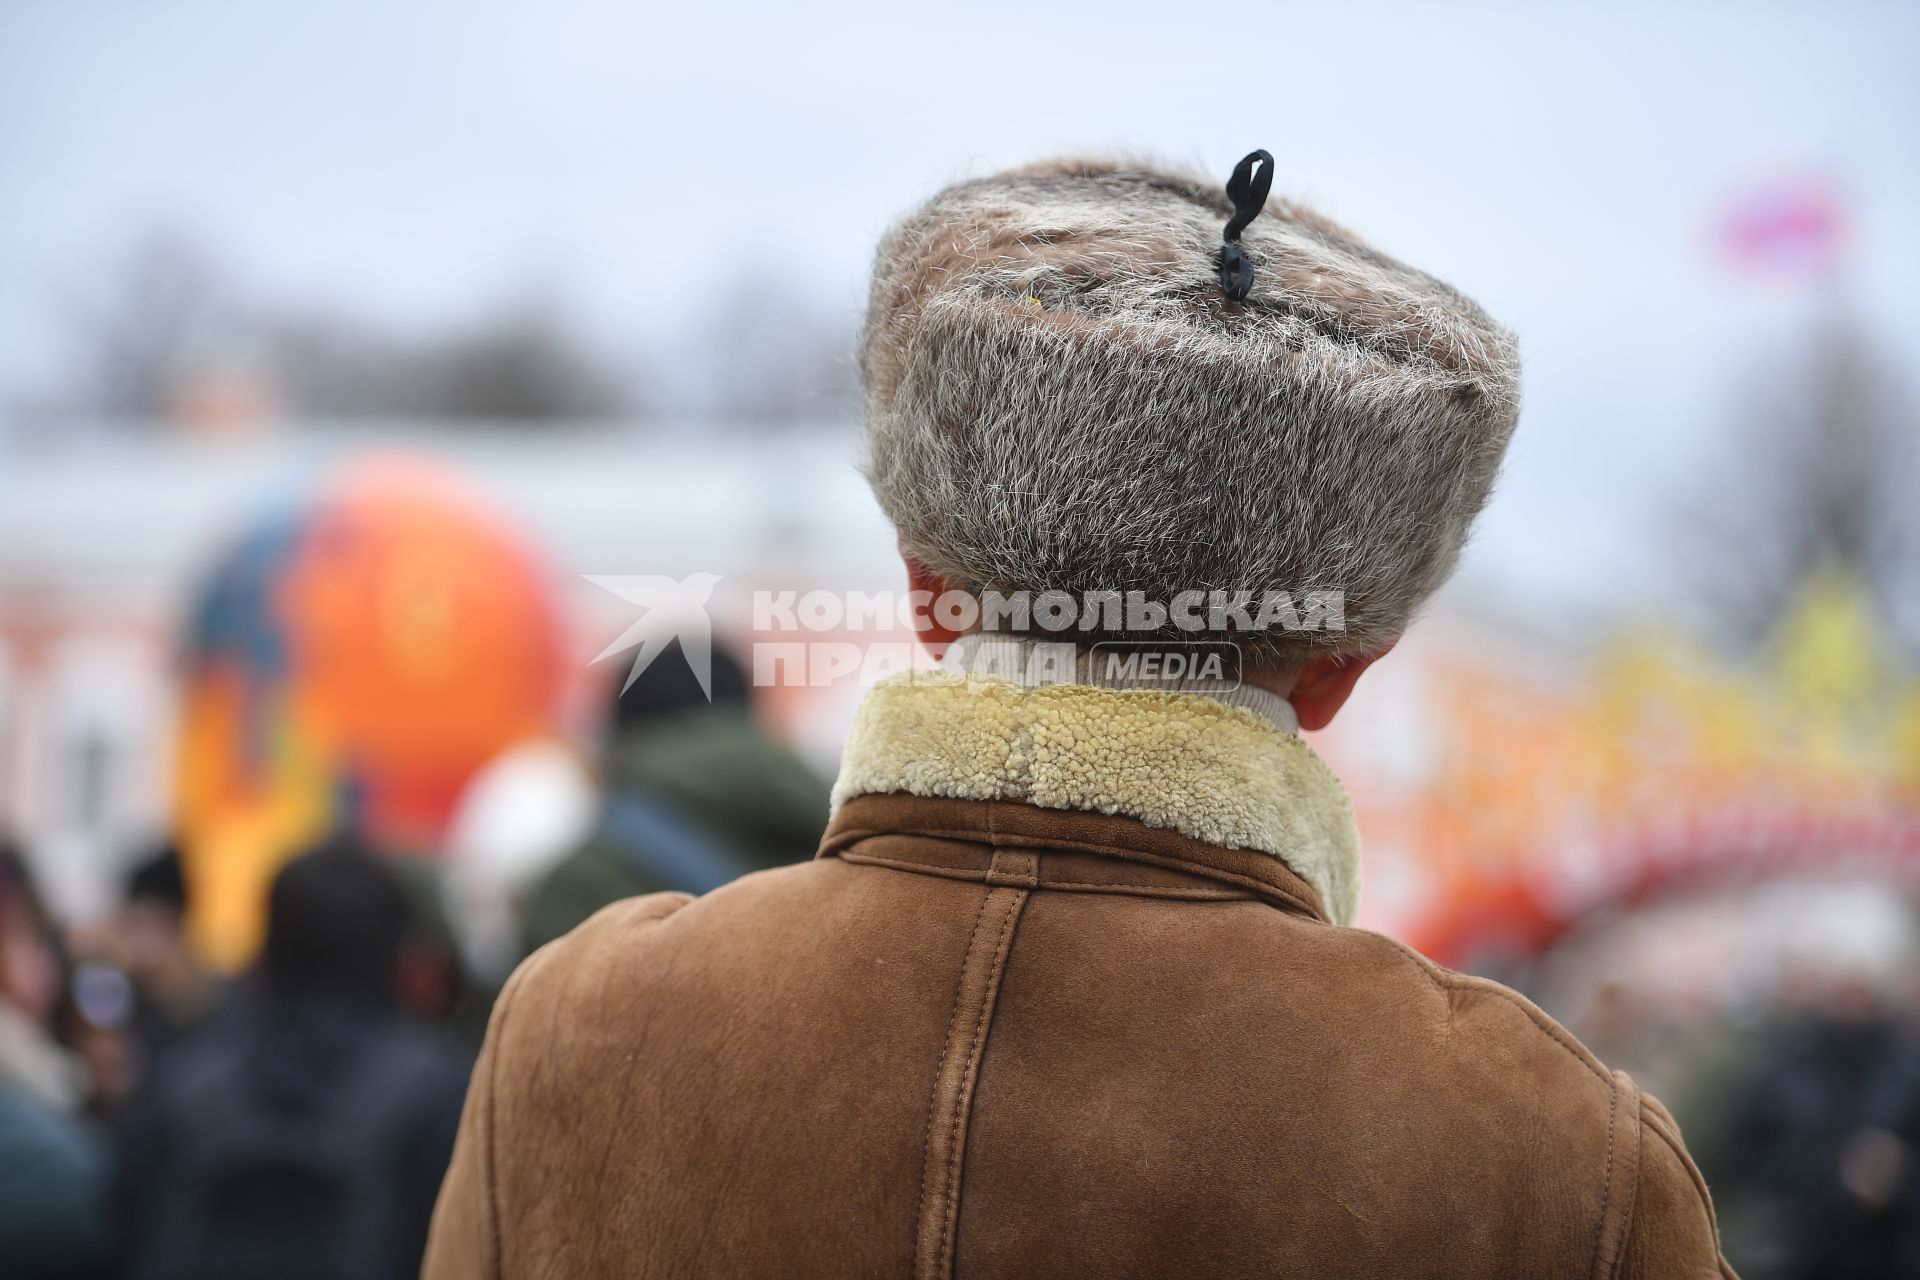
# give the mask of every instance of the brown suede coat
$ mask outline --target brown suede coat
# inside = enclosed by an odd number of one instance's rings
[[[670,893],[618,903],[526,962],[499,1000],[433,1226],[429,1277],[852,1276],[1714,1277],[1727,1275],[1706,1190],[1667,1112],[1513,991],[1441,969],[1383,935],[1327,923],[1317,893],[1274,856],[1213,846],[1127,817],[898,794],[858,796],[841,805],[816,861],[750,876],[696,901]]]

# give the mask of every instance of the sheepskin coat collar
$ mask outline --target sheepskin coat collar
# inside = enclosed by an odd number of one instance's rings
[[[1312,887],[1332,922],[1351,925],[1357,912],[1361,881],[1358,834],[1350,801],[1331,771],[1299,738],[1252,711],[1204,695],[1070,685],[1028,688],[1004,678],[943,672],[901,674],[874,687],[855,719],[833,796],[836,811],[857,796],[892,793],[966,800],[1020,800],[1043,809],[1122,815],[1217,847],[1271,854]]]
[[[939,674],[876,688],[855,732],[838,808],[815,859],[746,876],[697,898],[666,892],[615,903],[526,961],[498,999],[432,1229],[424,1280],[645,1275],[971,1277],[1155,1276],[1368,1278],[1603,1277],[1614,1280],[1731,1276],[1719,1256],[1711,1204],[1668,1114],[1516,992],[1438,968],[1385,935],[1328,922],[1351,914],[1353,841],[1343,798],[1300,741],[1245,711],[1199,696],[1068,686],[1037,688]]]

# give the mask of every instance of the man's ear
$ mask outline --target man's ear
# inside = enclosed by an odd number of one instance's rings
[[[961,634],[939,624],[931,604],[952,587],[945,579],[935,574],[903,550],[901,554],[907,573],[910,592],[925,592],[928,598],[928,606],[914,610],[914,620],[917,638],[937,660]]]
[[[1289,696],[1302,729],[1312,731],[1326,727],[1348,700],[1361,674],[1390,650],[1391,646],[1372,654],[1341,658],[1328,656],[1311,659],[1302,670]]]

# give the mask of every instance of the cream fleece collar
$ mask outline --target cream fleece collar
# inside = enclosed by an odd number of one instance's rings
[[[1043,808],[1120,814],[1215,845],[1273,854],[1314,887],[1334,924],[1352,924],[1360,891],[1359,840],[1350,801],[1331,771],[1300,739],[1249,710],[1196,694],[1059,685],[1025,688],[1007,679],[943,672],[907,672],[877,684],[856,716],[833,795],[834,808],[859,795],[896,792],[945,798],[1021,800]]]

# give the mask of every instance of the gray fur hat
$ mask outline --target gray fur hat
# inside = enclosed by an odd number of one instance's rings
[[[1235,209],[1221,186],[1148,165],[1059,160],[952,186],[898,223],[880,243],[859,357],[867,398],[868,476],[907,553],[953,583],[1005,592],[1138,592],[1162,602],[1189,591],[1343,592],[1345,630],[1276,630],[1236,637],[1259,660],[1373,652],[1392,642],[1452,569],[1472,521],[1486,501],[1518,413],[1518,365],[1514,338],[1450,286],[1387,257],[1320,215],[1273,198],[1240,238],[1255,278],[1244,302],[1225,295],[1218,263],[1223,224]]]

